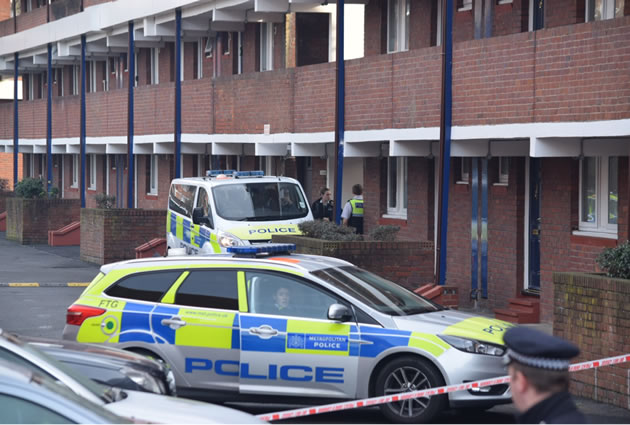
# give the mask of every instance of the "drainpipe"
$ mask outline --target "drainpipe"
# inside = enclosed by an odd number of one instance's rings
[[[336,91],[335,128],[335,151],[337,155],[335,191],[334,190],[335,208],[335,220],[338,225],[341,224],[341,220],[342,204],[341,200],[342,194],[344,151],[344,134],[345,90],[345,75],[344,52],[344,0],[337,0],[336,9]]]
[[[47,95],[47,192],[50,196],[52,185],[52,47],[51,43],[48,43],[48,69],[47,82],[48,86]]]
[[[438,243],[436,249],[438,256],[438,263],[436,272],[437,282],[440,286],[445,284],[446,268],[446,256],[448,221],[448,206],[450,175],[450,160],[452,112],[452,34],[453,0],[442,0],[442,42],[442,70],[441,103],[440,144],[439,183],[438,218]]]
[[[135,84],[135,68],[134,33],[134,22],[130,21],[128,30],[129,34],[128,61],[128,73],[129,77],[128,92],[128,133],[127,137],[128,159],[128,187],[127,208],[134,208],[134,151],[133,147],[134,141],[134,97],[133,92]]]
[[[86,72],[85,68],[86,64],[85,60],[86,52],[86,37],[84,33],[81,37],[81,80],[80,115],[80,157],[81,165],[80,190],[81,208],[85,208],[86,204],[85,169],[86,170],[85,158],[86,150],[86,107],[85,103],[86,91]]]
[[[14,191],[16,185],[18,181],[18,163],[19,141],[18,98],[18,82],[19,76],[18,72],[19,64],[19,53],[15,51],[14,56],[14,118],[13,122],[14,130],[13,162],[13,185]],[[14,3],[14,11],[15,9],[15,1]]]
[[[175,138],[174,142],[175,154],[175,178],[180,178],[182,174],[180,169],[181,161],[180,156],[181,158],[181,9],[176,9],[176,27],[175,50],[176,54],[175,65],[175,128],[174,134]],[[217,51],[214,56],[218,55]]]

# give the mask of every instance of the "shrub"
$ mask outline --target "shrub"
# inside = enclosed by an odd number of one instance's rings
[[[338,225],[332,222],[321,220],[311,221],[303,222],[298,225],[300,230],[305,236],[320,239],[334,241],[355,241],[362,240],[362,236],[355,233],[355,229],[350,227]]]
[[[400,226],[386,225],[379,225],[370,231],[369,235],[371,240],[384,241],[395,241],[397,234],[400,229]]]
[[[16,197],[31,199],[43,198],[46,197],[46,193],[42,179],[30,178],[25,178],[16,184],[14,193]]]
[[[0,178],[0,192],[8,190],[9,184],[9,183],[8,179],[6,179]]]
[[[627,241],[613,248],[607,248],[602,251],[596,260],[601,269],[605,271],[607,276],[615,278],[630,279],[630,241]]]
[[[116,200],[115,196],[106,194],[104,193],[100,193],[94,196],[97,204],[97,207],[101,209],[110,209],[114,207],[115,201]]]

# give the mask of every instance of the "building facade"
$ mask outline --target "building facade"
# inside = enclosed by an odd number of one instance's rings
[[[194,1],[84,0],[24,1],[11,3],[12,17],[0,23],[0,71],[4,78],[14,76],[16,52],[23,98],[18,107],[19,152],[24,155],[24,176],[46,176],[48,49],[51,44],[52,183],[67,198],[81,197],[81,35],[86,37],[85,86],[86,206],[94,206],[96,193],[115,194],[119,206],[128,206],[128,117],[133,116],[133,204],[139,208],[165,208],[170,179],[175,175],[176,103],[176,52],[181,50],[181,163],[182,176],[202,175],[209,168],[258,169],[299,178],[313,200],[321,186],[334,186],[335,26],[334,6],[307,1],[258,0]],[[628,240],[630,123],[630,0],[454,0],[453,111],[447,274],[447,284],[459,287],[460,306],[502,307],[523,291],[541,297],[541,321],[552,320],[553,271],[597,271],[595,259],[602,249]],[[345,15],[357,23],[345,32],[361,43],[355,59],[346,59],[344,191],[338,203],[350,199],[352,184],[361,183],[365,186],[366,232],[380,224],[400,225],[400,239],[434,241],[436,234],[441,68],[441,2],[434,0],[372,0],[365,4],[349,5]],[[14,152],[14,104],[0,104],[0,151]],[[135,71],[130,79],[129,31],[133,31]],[[181,49],[175,45],[177,10],[181,11]],[[129,114],[129,81],[133,82],[133,114]]]

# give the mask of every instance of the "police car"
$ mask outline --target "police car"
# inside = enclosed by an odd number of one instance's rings
[[[168,249],[184,248],[188,254],[205,254],[226,252],[227,247],[269,242],[274,234],[300,234],[298,227],[299,222],[314,220],[300,183],[293,178],[265,176],[263,171],[208,170],[206,177],[184,178],[174,179],[170,184],[166,232]]]
[[[502,359],[505,350],[502,336],[510,323],[446,309],[378,276],[336,258],[287,253],[296,246],[287,244],[230,247],[231,253],[203,256],[167,257],[125,261],[102,266],[101,271],[68,310],[64,338],[82,342],[110,344],[125,349],[144,353],[169,363],[175,374],[178,394],[225,401],[275,401],[317,404],[342,399],[355,399],[462,383],[505,375]],[[449,407],[487,407],[511,401],[508,385],[488,387],[381,405],[387,419],[398,422],[429,422],[440,410]]]

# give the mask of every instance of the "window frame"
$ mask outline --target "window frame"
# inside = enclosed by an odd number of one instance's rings
[[[79,155],[74,153],[71,157],[72,163],[72,183],[70,187],[74,188],[78,188],[79,172]]]
[[[457,11],[460,12],[467,11],[471,11],[472,9],[472,5],[473,1],[472,0],[459,0],[458,3]],[[462,5],[460,7],[459,4],[461,4]]]
[[[150,49],[150,57],[151,71],[150,69],[151,79],[150,84],[155,85],[159,84],[159,59],[160,47],[155,47]]]
[[[158,195],[158,155],[154,154],[151,154],[150,157],[149,183],[147,195]]]
[[[238,274],[242,271],[236,267],[227,267],[217,268],[211,267],[213,268],[204,268],[185,270],[181,270],[182,273],[186,272],[186,276],[181,280],[173,294],[173,305],[194,308],[215,310],[234,311],[239,311],[239,301]],[[209,272],[229,272],[234,274],[233,288],[236,296],[235,301],[235,305],[229,308],[217,306],[209,306],[186,303],[178,300],[178,296],[182,290],[186,286],[186,282],[193,273],[207,273]],[[169,292],[168,289],[165,294]]]
[[[80,69],[80,65],[72,65],[73,69],[72,72],[73,78],[72,91],[72,95],[79,95],[80,87],[81,74]]]
[[[89,178],[89,181],[88,190],[96,190],[96,179],[97,175],[96,164],[96,154],[89,154],[88,156],[88,160],[90,169],[88,174]]]
[[[387,205],[387,212],[384,217],[400,218],[407,219],[407,207],[404,206],[405,197],[408,197],[408,187],[407,183],[408,169],[408,157],[389,157],[387,163],[387,189],[386,193]],[[392,194],[390,191],[391,183],[391,176],[390,169],[392,160],[396,160],[396,200],[392,199]],[[392,208],[392,200],[395,206]]]
[[[498,157],[498,174],[497,185],[503,185],[507,186],[509,183],[509,179],[510,157]]]
[[[597,157],[587,157],[595,159],[595,189],[596,203],[595,207],[596,215],[595,223],[583,220],[583,193],[584,187],[583,183],[584,163],[584,158],[580,158],[579,171],[578,213],[579,227],[579,232],[586,232],[607,235],[617,235],[618,229],[618,224],[612,224],[607,221],[610,213],[608,204],[609,200],[610,159],[618,160],[617,156],[599,156]],[[617,169],[617,180],[618,178],[618,167]]]
[[[272,71],[273,69],[273,23],[269,22],[261,22],[260,25],[260,72]],[[264,60],[263,57],[263,52],[265,52]],[[264,38],[263,35],[264,33],[266,33]]]
[[[618,17],[623,17],[624,9],[624,4],[627,0],[623,0],[624,3],[621,4],[621,16],[616,16],[616,8],[618,0],[602,0],[602,16],[598,19],[596,19],[595,14],[595,4],[596,0],[585,0],[585,21],[590,22],[602,20],[614,19]]]
[[[409,35],[410,25],[410,13],[411,7],[410,0],[388,0],[387,5],[387,38],[386,43],[387,53],[405,52],[409,50],[409,43],[410,39]],[[397,15],[395,28],[390,28],[390,14],[392,9],[389,5],[393,2],[396,3],[395,8]],[[396,47],[393,49],[390,48],[390,42],[392,35],[392,30],[396,31],[395,35],[396,39],[395,41]]]

